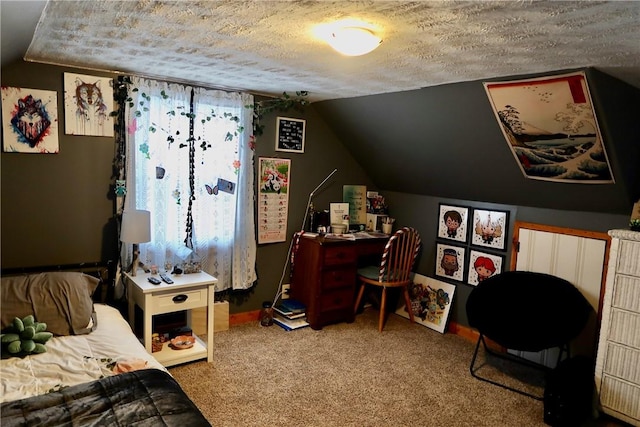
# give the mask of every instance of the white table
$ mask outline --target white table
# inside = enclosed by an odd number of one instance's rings
[[[125,273],[127,279],[129,323],[135,331],[135,316],[134,309],[136,304],[143,310],[143,339],[146,350],[166,367],[201,359],[206,358],[208,362],[213,362],[214,304],[214,286],[218,279],[204,272],[169,276],[174,283],[154,285],[147,280],[151,275],[140,270],[135,276]],[[155,315],[187,310],[187,324],[191,326],[191,309],[207,306],[207,338],[206,343],[196,336],[196,342],[192,348],[180,350],[172,349],[167,341],[160,352],[152,352],[152,317]],[[161,280],[158,274],[153,276]]]

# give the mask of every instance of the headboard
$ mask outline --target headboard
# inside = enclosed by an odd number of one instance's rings
[[[12,276],[16,275],[58,271],[63,272],[69,271],[80,272],[96,277],[100,279],[100,283],[93,296],[93,301],[106,303],[113,301],[113,291],[115,280],[115,273],[116,263],[110,260],[105,262],[87,262],[72,264],[8,268],[2,268],[0,271],[0,276]]]

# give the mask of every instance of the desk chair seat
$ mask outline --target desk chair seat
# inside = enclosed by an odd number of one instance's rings
[[[360,287],[354,309],[354,314],[358,310],[366,285],[382,287],[382,293],[380,305],[379,331],[382,332],[386,318],[386,310],[387,288],[402,288],[406,306],[412,323],[414,322],[414,315],[412,310],[408,287],[412,279],[411,275],[415,260],[420,249],[421,240],[417,231],[409,227],[405,227],[396,231],[384,248],[380,265],[365,267],[357,270],[357,278],[360,283]]]

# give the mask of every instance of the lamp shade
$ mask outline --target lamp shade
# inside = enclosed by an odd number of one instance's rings
[[[335,29],[327,40],[331,47],[344,55],[351,56],[359,56],[371,52],[379,46],[382,40],[370,30],[362,27],[349,26]]]
[[[124,210],[122,218],[122,224],[120,236],[120,241],[127,243],[142,243],[151,241],[150,223],[150,212],[143,210]]]

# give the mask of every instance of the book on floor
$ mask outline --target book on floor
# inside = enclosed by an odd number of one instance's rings
[[[280,326],[287,331],[295,330],[309,326],[309,324],[304,317],[295,319],[289,319],[275,312],[274,317],[274,323]]]
[[[290,298],[288,299],[282,299],[279,305],[283,311],[293,313],[291,314],[304,313],[306,310],[305,305],[298,301]]]
[[[301,318],[306,316],[306,312],[296,313],[279,304],[273,307],[274,311],[285,317],[289,319],[294,319]]]

